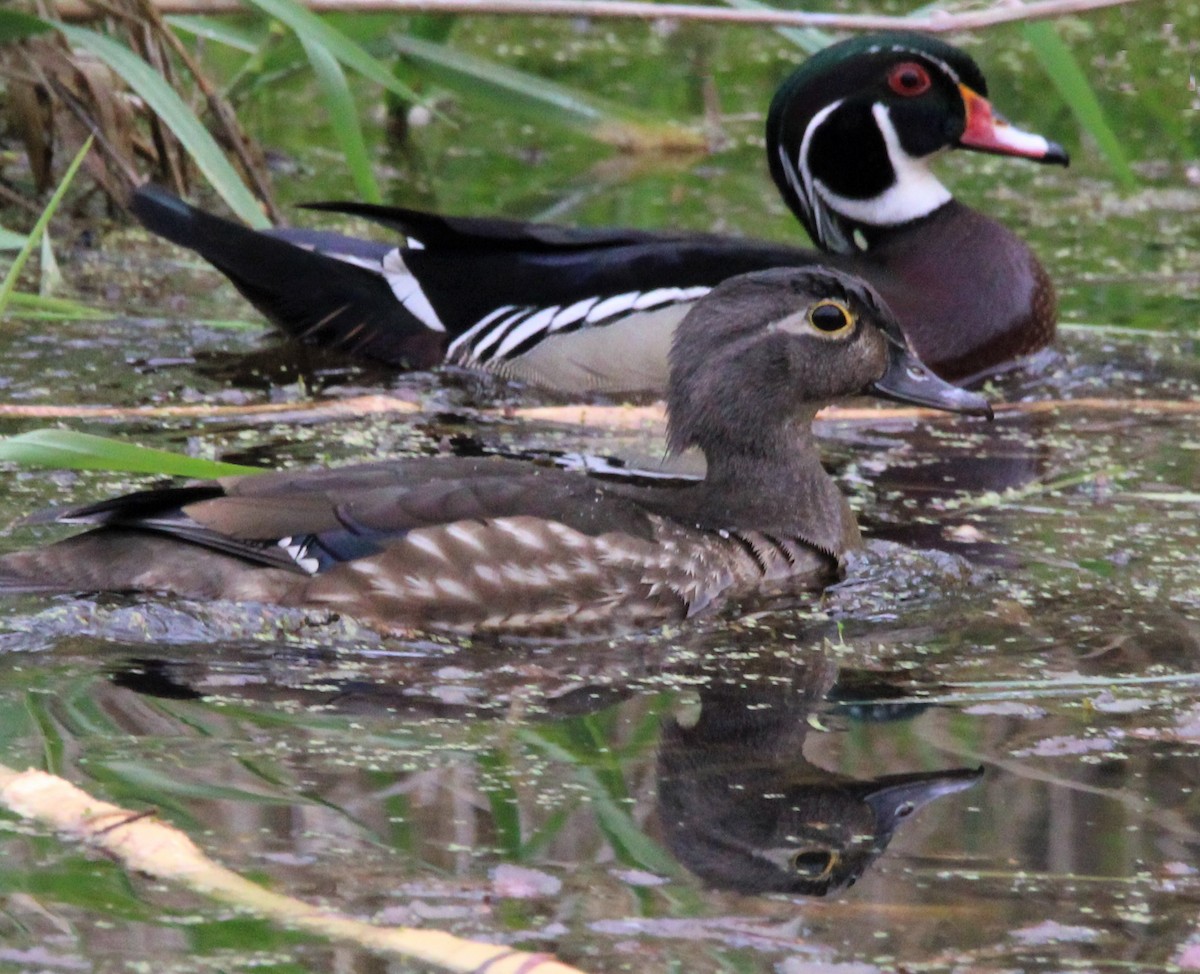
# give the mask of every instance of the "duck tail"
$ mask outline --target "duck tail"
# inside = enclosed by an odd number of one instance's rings
[[[195,252],[226,276],[249,302],[279,328],[297,339],[345,353],[372,358],[400,367],[427,368],[441,361],[448,336],[427,324],[398,298],[384,273],[384,258],[395,251],[395,246],[325,232],[284,229],[261,232],[195,208],[164,189],[148,184],[135,190],[129,210],[150,232]]]
[[[154,592],[201,600],[226,598],[286,603],[293,591],[307,581],[307,576],[263,567],[239,558],[151,530],[103,527],[82,533],[45,547],[27,549],[0,556],[0,595],[108,592],[113,593]]]
[[[119,569],[107,561],[96,562],[84,556],[79,540],[88,536],[83,535],[45,548],[17,551],[0,557],[0,595],[29,594],[53,594],[105,590],[121,590],[128,587],[121,585],[120,571],[105,571],[105,578],[101,581],[96,570],[97,564]]]

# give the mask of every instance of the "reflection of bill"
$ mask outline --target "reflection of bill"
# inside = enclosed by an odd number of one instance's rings
[[[797,676],[809,686],[739,681],[701,688],[699,717],[687,726],[673,718],[664,722],[658,761],[658,797],[663,840],[682,864],[712,886],[748,893],[781,892],[821,896],[850,886],[887,847],[900,823],[933,799],[969,788],[982,776],[982,768],[887,775],[861,782],[813,765],[802,755],[809,717],[832,682],[831,665],[818,663],[810,668],[796,666]]]

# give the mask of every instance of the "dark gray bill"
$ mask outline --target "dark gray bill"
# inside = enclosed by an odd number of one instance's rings
[[[897,822],[937,798],[964,790],[974,785],[983,775],[983,767],[952,769],[943,771],[890,775],[865,784],[871,785],[863,797],[875,812],[877,823],[894,828]]]
[[[990,421],[993,417],[992,408],[985,398],[942,380],[898,343],[891,341],[889,345],[890,358],[887,372],[871,386],[871,392],[884,398],[969,415],[986,416]]]

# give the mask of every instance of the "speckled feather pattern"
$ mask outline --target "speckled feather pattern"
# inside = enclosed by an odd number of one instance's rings
[[[350,562],[297,587],[286,600],[355,613],[390,628],[429,626],[460,631],[497,630],[531,633],[567,628],[577,632],[638,626],[690,617],[728,599],[748,595],[769,582],[805,575],[815,584],[834,572],[832,561],[798,541],[754,532],[699,531],[651,515],[652,541],[614,532],[591,536],[559,522],[530,517],[499,518],[483,522],[465,521],[414,531],[379,555]]]

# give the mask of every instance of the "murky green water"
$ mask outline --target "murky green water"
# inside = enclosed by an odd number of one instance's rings
[[[1144,183],[1123,196],[1007,32],[979,47],[997,104],[1018,120],[1070,143],[1077,163],[1066,173],[959,155],[940,170],[963,198],[1028,231],[1061,286],[1064,320],[1142,330],[1066,330],[1067,359],[1035,381],[997,396],[1060,405],[1002,412],[996,422],[828,422],[829,462],[875,537],[966,558],[949,565],[882,547],[821,605],[786,606],[592,646],[388,640],[314,617],[152,601],[23,599],[0,605],[0,762],[52,769],[108,801],[157,810],[222,862],[276,889],[381,922],[425,926],[551,952],[587,971],[604,971],[1147,970],[1193,959],[1200,943],[1200,438],[1196,317],[1200,309],[1200,178],[1187,77],[1200,23],[1197,5],[1176,2],[1108,13],[1064,30],[1114,105],[1131,89],[1121,127]],[[647,456],[658,450],[655,429],[584,429],[481,412],[515,395],[455,376],[389,376],[295,356],[246,357],[272,344],[260,331],[221,324],[252,315],[229,288],[187,258],[114,234],[104,248],[63,254],[69,277],[120,317],[101,323],[16,322],[0,334],[4,402],[47,406],[219,403],[233,412],[206,419],[68,419],[70,426],[248,463],[299,464],[448,449],[553,449]],[[418,160],[393,152],[395,202],[589,222],[676,225],[787,237],[795,233],[762,172],[757,117],[794,54],[768,33],[689,31],[663,39],[641,27],[553,25],[513,58],[527,68],[565,49],[564,80],[607,85],[606,95],[691,112],[692,74],[659,79],[666,56],[714,73],[733,148],[702,160],[600,161],[591,143],[469,103],[454,112],[462,127],[418,132]],[[0,818],[0,970],[405,970],[356,948],[327,945],[164,887],[10,818]],[[6,472],[0,519],[129,487],[126,476]],[[413,417],[251,417],[239,407],[372,392],[382,385],[421,407]],[[280,184],[290,198],[349,194],[312,150]],[[1192,143],[1173,141],[1146,117],[1147,103],[1171,108]],[[836,888],[823,898],[771,891],[785,874]],[[49,424],[30,418],[0,420],[3,434]],[[29,543],[30,532],[8,532],[0,549]],[[783,834],[807,836],[781,852]]]

